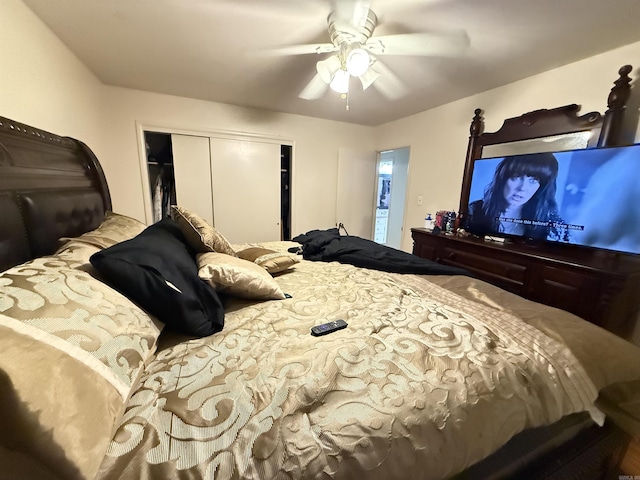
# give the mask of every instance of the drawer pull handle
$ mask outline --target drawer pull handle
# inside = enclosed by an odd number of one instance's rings
[[[449,253],[448,258],[450,259],[454,259],[456,255],[454,254],[456,253],[453,252]]]

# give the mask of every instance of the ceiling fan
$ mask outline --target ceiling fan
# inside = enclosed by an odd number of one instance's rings
[[[316,63],[316,74],[300,93],[299,98],[313,100],[322,97],[329,88],[346,97],[349,92],[351,78],[355,76],[361,83],[364,91],[372,85],[389,100],[400,98],[407,93],[407,89],[397,75],[382,63],[376,56],[391,55],[436,56],[458,56],[469,46],[469,39],[465,31],[453,31],[445,33],[418,33],[372,36],[378,23],[378,18],[366,0],[337,0],[327,19],[329,36],[331,43],[292,45],[268,50],[273,55],[332,54]]]

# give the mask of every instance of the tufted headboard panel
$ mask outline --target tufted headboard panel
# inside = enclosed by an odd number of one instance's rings
[[[111,210],[111,200],[103,170],[93,152],[83,143],[75,139],[59,136],[0,116],[0,271],[34,258],[53,253],[59,245],[59,238],[76,236],[96,228],[103,221],[106,211]]]

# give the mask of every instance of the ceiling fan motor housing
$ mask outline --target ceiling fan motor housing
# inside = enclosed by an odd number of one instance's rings
[[[333,11],[327,19],[329,32],[332,43],[339,48],[353,44],[365,44],[367,40],[371,37],[377,24],[377,18],[375,14],[372,10],[368,9],[367,14],[358,19],[354,18],[347,19],[339,16]]]

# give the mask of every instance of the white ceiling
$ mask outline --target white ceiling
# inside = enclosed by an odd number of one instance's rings
[[[316,54],[281,57],[271,57],[257,54],[261,49],[285,45],[329,42],[326,19],[332,8],[330,0],[23,0],[104,84],[368,125],[377,125],[419,112],[640,40],[640,0],[371,0],[371,7],[380,19],[373,36],[403,33],[447,31],[464,28],[470,39],[470,47],[462,56],[451,58],[403,56],[384,56],[383,61],[406,84],[409,94],[395,101],[386,100],[374,87],[363,91],[359,84],[352,83],[349,111],[337,94],[331,91],[318,100],[303,100],[297,96],[315,74],[315,62],[322,58]]]

